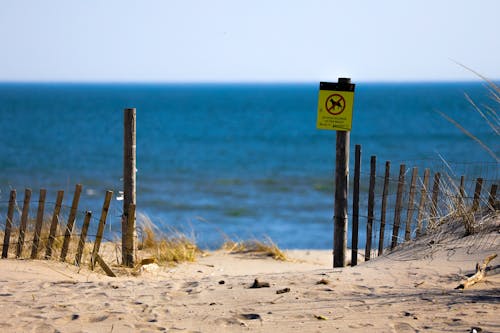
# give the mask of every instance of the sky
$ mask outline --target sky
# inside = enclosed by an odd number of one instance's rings
[[[463,64],[491,79],[500,79],[500,0],[377,0],[255,0],[249,1],[227,0],[14,0],[1,0],[0,8],[0,81],[97,82],[301,82],[334,81],[339,77],[350,77],[354,81],[465,81],[478,79],[475,75],[458,64]]]

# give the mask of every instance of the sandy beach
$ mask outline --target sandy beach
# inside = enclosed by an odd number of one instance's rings
[[[500,282],[500,262],[497,256],[489,265],[486,280],[466,289],[455,289],[461,281],[475,272],[475,264],[493,253],[500,254],[500,221],[498,216],[489,229],[476,235],[464,237],[460,228],[447,228],[440,232],[403,245],[398,250],[354,267],[332,268],[332,251],[286,250],[289,260],[284,262],[249,254],[232,254],[222,251],[204,253],[195,263],[184,263],[174,267],[149,266],[138,276],[122,273],[118,267],[111,265],[119,273],[117,278],[108,277],[99,270],[93,271],[54,261],[0,259],[0,331],[5,332],[277,332],[472,332],[499,332]]]

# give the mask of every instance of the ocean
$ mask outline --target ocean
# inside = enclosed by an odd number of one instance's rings
[[[316,129],[319,83],[295,84],[68,84],[0,83],[0,136],[2,143],[0,158],[0,223],[4,224],[10,189],[16,189],[20,206],[25,188],[34,189],[30,216],[35,217],[39,188],[46,188],[51,203],[59,189],[65,190],[65,209],[70,206],[75,184],[84,184],[77,224],[81,224],[84,210],[92,210],[98,219],[106,190],[114,190],[114,196],[105,233],[107,239],[119,239],[120,229],[123,150],[123,109],[133,107],[137,109],[137,209],[141,216],[146,216],[163,232],[179,231],[193,237],[202,248],[217,248],[226,239],[238,240],[271,238],[281,248],[332,249],[335,146],[335,132]],[[499,110],[486,86],[481,82],[460,83],[360,83],[356,85],[351,143],[351,161],[355,144],[362,145],[363,175],[366,179],[370,155],[377,155],[378,171],[383,173],[384,161],[390,160],[396,173],[399,163],[414,166],[446,169],[460,175],[462,168],[473,177],[486,170],[490,181],[499,181],[498,163],[474,141],[435,111],[444,112],[464,126],[499,155],[498,138],[466,98],[467,93],[479,107],[489,106]],[[365,245],[360,235],[360,247]]]

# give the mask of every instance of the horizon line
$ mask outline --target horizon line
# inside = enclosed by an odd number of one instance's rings
[[[111,85],[109,84],[118,85],[232,85],[294,85],[317,84],[321,82],[335,82],[337,81],[320,80],[316,81],[308,80],[299,81],[299,80],[290,81],[276,80],[275,81],[243,80],[212,81],[206,80],[145,80],[122,80],[118,81],[112,80],[28,80],[0,80],[0,84],[48,84],[46,85],[68,84]],[[355,84],[400,84],[451,83],[470,83],[487,82],[480,78],[470,79],[460,79],[456,80],[448,79],[429,79],[407,80],[364,80],[354,81]],[[493,82],[500,82],[500,79],[487,79]]]

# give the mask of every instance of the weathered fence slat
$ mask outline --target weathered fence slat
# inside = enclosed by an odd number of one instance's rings
[[[11,233],[14,210],[16,203],[16,190],[11,190],[9,200],[8,213],[7,215],[5,228],[3,245],[2,254],[2,258],[7,258],[8,256],[8,251],[10,243],[10,239]]]
[[[430,169],[426,168],[424,171],[424,175],[422,183],[422,187],[420,193],[420,198],[417,215],[417,229],[416,231],[417,237],[423,234],[423,219],[428,193],[428,187],[430,175]]]
[[[432,192],[432,198],[431,211],[430,220],[434,223],[438,216],[438,201],[439,197],[440,181],[441,175],[438,171],[434,176],[434,180]]]
[[[96,237],[92,253],[91,260],[91,269],[94,270],[96,263],[96,255],[98,255],[106,221],[107,216],[113,192],[109,190],[106,193],[104,202],[99,223]]]
[[[374,216],[374,200],[375,196],[376,164],[376,156],[371,156],[370,161],[370,176],[369,185],[368,208],[367,227],[366,232],[365,261],[370,260],[371,253],[372,233],[373,224]]]
[[[65,234],[63,244],[61,251],[60,260],[64,262],[66,259],[67,254],[72,232],[73,232],[73,228],[75,221],[79,202],[80,196],[82,189],[82,185],[78,183],[75,187],[75,190],[73,199],[70,213],[65,231]]]
[[[31,255],[31,259],[36,259],[38,253],[38,249],[40,240],[40,236],[42,228],[44,214],[44,210],[46,194],[46,190],[44,189],[40,189],[39,200],[37,214],[35,229],[34,236],[33,234],[33,239]]]
[[[354,174],[353,195],[352,218],[352,227],[351,262],[351,266],[357,266],[358,246],[359,218],[359,194],[360,180],[361,158],[361,145],[355,145],[355,159]]]
[[[22,212],[17,245],[16,250],[16,256],[17,258],[21,257],[23,248],[24,246],[25,234],[27,226],[27,221],[28,219],[30,202],[32,191],[32,190],[28,188],[26,189],[25,190],[25,194]]]
[[[473,212],[478,210],[480,205],[480,197],[482,189],[483,182],[483,178],[477,178],[476,180],[476,184],[474,194],[473,202],[472,206],[472,210]]]
[[[381,211],[381,218],[379,236],[379,241],[378,254],[379,256],[383,254],[384,243],[385,231],[386,218],[387,200],[389,183],[390,175],[390,161],[386,161],[385,166],[385,172],[383,190],[382,196]]]
[[[88,211],[85,214],[85,216],[84,221],[82,227],[81,234],[78,245],[77,253],[75,257],[75,264],[76,266],[80,266],[84,248],[86,238],[91,218],[92,212]]]
[[[459,191],[458,196],[457,205],[458,203],[458,208],[461,209],[464,207],[465,189],[465,177],[463,174],[460,179]]]
[[[404,187],[405,183],[405,164],[401,164],[400,169],[398,181],[397,194],[395,207],[394,220],[393,231],[392,236],[391,249],[393,249],[397,246],[401,215],[402,206],[403,192]]]
[[[57,194],[57,197],[54,209],[52,220],[51,222],[50,231],[47,244],[46,249],[45,259],[50,259],[52,256],[52,248],[54,243],[57,230],[57,228],[59,221],[59,216],[62,205],[63,198],[64,194],[64,190],[59,190]]]
[[[489,209],[494,211],[496,208],[496,197],[498,185],[496,184],[492,184],[491,187],[489,195],[488,202]]]
[[[414,207],[414,200],[416,189],[416,183],[418,176],[418,169],[419,168],[415,167],[412,169],[412,173],[410,187],[409,197],[408,201],[407,214],[405,230],[405,241],[409,241],[411,238],[411,222],[413,218],[415,208]]]

